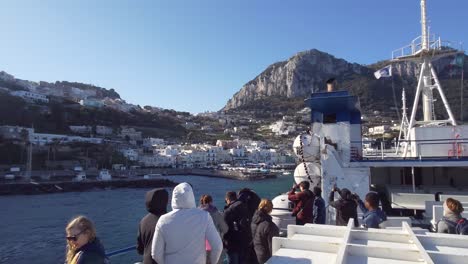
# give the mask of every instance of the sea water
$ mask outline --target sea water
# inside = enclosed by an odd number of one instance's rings
[[[136,239],[139,221],[147,213],[145,205],[145,193],[150,189],[116,189],[82,192],[65,193],[59,194],[6,196],[0,197],[0,263],[63,263],[65,252],[65,226],[70,219],[78,215],[84,215],[92,219],[96,226],[97,234],[108,252],[136,244]],[[163,176],[178,183],[185,182],[192,184],[197,202],[202,194],[210,194],[219,210],[223,210],[225,192],[230,191],[237,191],[244,187],[252,188],[260,197],[272,199],[279,194],[288,191],[294,180],[291,176],[281,176],[275,179],[268,179],[256,181],[244,181],[196,176]],[[126,264],[141,261],[141,257],[135,251],[111,258],[111,263],[119,263]],[[167,189],[171,193],[173,189]]]

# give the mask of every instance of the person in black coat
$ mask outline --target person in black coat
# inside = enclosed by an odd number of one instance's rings
[[[224,219],[229,228],[228,231],[223,238],[224,245],[227,250],[228,260],[229,258],[229,264],[248,263],[248,251],[251,240],[251,233],[250,226],[251,220],[249,216],[249,211],[247,205],[243,202],[237,199],[237,196],[235,192],[227,192],[225,199],[227,205],[224,207]]]
[[[167,212],[168,197],[169,197],[168,193],[165,189],[161,188],[157,188],[147,192],[146,195],[146,206],[149,213],[140,221],[137,239],[137,250],[140,255],[143,255],[143,264],[152,264],[156,263],[152,258],[151,253],[153,236],[154,234],[156,225],[160,217]]]
[[[344,188],[341,190],[335,187],[334,186],[330,193],[329,200],[329,206],[336,208],[336,226],[347,226],[349,219],[354,218],[354,226],[358,228],[359,224],[357,214],[357,204],[353,199],[353,195],[348,189]],[[341,198],[334,202],[334,192],[339,192]]]
[[[267,199],[262,199],[259,205],[258,209],[255,213],[253,217],[251,227],[253,239],[253,243],[256,256],[258,263],[262,264],[266,262],[272,255],[272,238],[275,236],[279,236],[279,229],[272,221],[272,217],[269,215],[273,209],[273,205],[271,201]]]

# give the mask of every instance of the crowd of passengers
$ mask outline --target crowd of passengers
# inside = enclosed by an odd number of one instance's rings
[[[270,214],[273,209],[272,201],[260,198],[254,191],[244,188],[237,192],[231,191],[226,193],[224,211],[220,212],[213,204],[213,198],[209,195],[202,195],[197,208],[193,189],[189,183],[181,183],[173,189],[171,203],[172,211],[167,211],[169,193],[163,187],[146,192],[146,206],[149,213],[142,218],[138,228],[137,243],[137,252],[142,255],[144,264],[160,263],[158,264],[205,263],[213,264],[226,262],[230,264],[247,263],[265,263],[272,255],[272,238],[279,235],[279,229],[272,220]],[[328,204],[336,209],[336,225],[346,226],[350,218],[354,218],[354,225],[358,228],[357,207],[363,212],[361,228],[379,228],[387,219],[386,215],[379,207],[379,195],[373,191],[366,195],[364,201],[357,195],[344,188],[340,190],[334,186],[328,198]],[[102,244],[96,236],[96,231],[92,222],[84,216],[79,216],[70,221],[66,228],[67,242],[66,264],[94,264],[109,263]],[[297,225],[312,224],[325,224],[326,215],[325,202],[321,195],[322,191],[318,186],[309,191],[309,181],[304,181],[292,187],[288,194],[288,199],[293,203],[292,216],[295,216]],[[438,232],[456,234],[457,223],[464,219],[461,215],[463,208],[459,201],[449,198],[444,202],[444,217],[438,224]],[[335,191],[341,197],[335,201]]]

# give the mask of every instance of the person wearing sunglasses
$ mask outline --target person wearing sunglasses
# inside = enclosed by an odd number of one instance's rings
[[[96,231],[93,223],[87,218],[83,216],[78,216],[69,222],[66,228],[67,251],[66,256],[66,264],[105,264],[109,263],[105,253],[104,247],[96,236]]]

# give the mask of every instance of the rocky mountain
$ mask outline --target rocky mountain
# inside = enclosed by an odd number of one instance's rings
[[[275,63],[271,65],[264,71],[254,79],[243,86],[240,91],[233,96],[224,108],[224,110],[232,109],[243,105],[252,101],[271,96],[277,96],[289,98],[304,97],[313,92],[320,91],[324,86],[325,81],[331,77],[346,78],[353,75],[371,74],[371,72],[369,68],[337,58],[329,54],[328,54],[315,49],[298,53],[286,61]]]
[[[362,65],[348,62],[316,49],[300,52],[285,61],[274,63],[252,80],[247,83],[230,99],[222,110],[228,112],[248,109],[250,111],[255,110],[264,111],[267,104],[278,101],[296,102],[300,99],[305,99],[312,93],[326,90],[325,81],[333,76],[338,82],[338,89],[348,90],[359,97],[364,113],[376,110],[393,115],[401,106],[401,92],[403,87],[407,90],[408,106],[412,104],[419,71],[417,63],[404,62],[393,65],[393,77],[376,80],[373,73],[378,69],[388,65],[390,61],[382,61],[369,65]],[[453,65],[453,56],[432,62],[437,71],[446,95],[457,117],[460,112],[460,91],[461,87],[460,78],[463,67]],[[436,110],[442,108],[441,100],[437,100],[435,104]],[[291,103],[287,105],[302,107],[304,105]],[[468,116],[468,108],[464,108],[465,116]],[[468,74],[468,64],[464,68]],[[434,92],[436,100],[439,94]],[[269,105],[269,110],[275,107]],[[468,81],[464,86],[468,87]],[[467,64],[468,59],[464,59]]]

